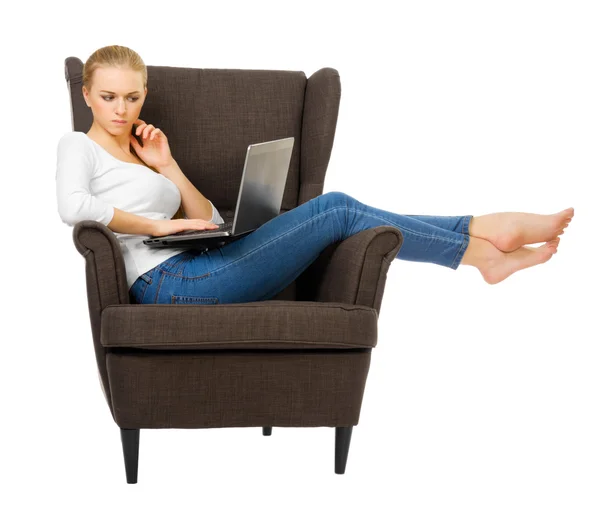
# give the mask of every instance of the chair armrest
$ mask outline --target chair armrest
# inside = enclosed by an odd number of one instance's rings
[[[402,246],[403,236],[399,229],[391,226],[379,226],[358,233],[340,242],[336,242],[323,251],[317,260],[297,278],[299,299],[321,302],[337,302],[372,307],[379,313],[389,266]]]
[[[84,220],[75,224],[73,231],[73,240],[77,249],[86,260],[86,281],[89,303],[99,312],[109,305],[130,303],[125,265],[123,255],[116,237],[112,231],[102,223],[91,220]]]
[[[299,299],[320,302],[336,302],[367,306],[375,309],[379,312],[389,266],[401,247],[403,240],[400,230],[391,226],[379,226],[358,233],[340,242],[336,242],[325,249],[313,264],[297,278]],[[129,304],[126,271],[123,256],[116,237],[108,227],[97,221],[86,220],[76,223],[73,232],[73,238],[76,248],[86,258],[86,279],[90,308],[98,314],[109,305]]]
[[[110,305],[123,304],[130,304],[123,255],[116,237],[112,231],[102,223],[91,220],[84,220],[75,224],[73,231],[73,241],[78,251],[85,259],[86,281],[89,314],[96,360],[103,393],[114,417],[113,407],[106,362],[106,352],[100,341],[100,331],[102,310]]]

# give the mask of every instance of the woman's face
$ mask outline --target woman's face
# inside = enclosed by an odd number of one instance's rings
[[[92,111],[95,122],[112,134],[118,137],[129,138],[133,121],[138,119],[141,110],[148,90],[143,87],[142,73],[125,68],[97,68],[93,76],[93,84],[89,92],[84,86],[82,89],[85,101]],[[125,120],[125,123],[118,123],[114,120]]]

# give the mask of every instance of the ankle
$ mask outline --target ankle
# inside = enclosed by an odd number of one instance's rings
[[[489,267],[490,263],[497,259],[502,254],[490,241],[474,236],[470,236],[469,243],[460,263],[462,265],[474,266],[479,269],[484,269]]]
[[[469,228],[468,229],[469,235],[474,236],[481,238],[486,239],[489,231],[490,226],[489,221],[491,217],[496,214],[487,214],[485,215],[477,216],[473,216],[469,224]]]

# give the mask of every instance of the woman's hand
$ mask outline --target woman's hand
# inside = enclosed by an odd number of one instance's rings
[[[167,167],[173,160],[166,135],[160,129],[156,128],[151,124],[147,124],[139,118],[132,123],[137,126],[135,133],[143,139],[144,147],[141,146],[133,134],[130,134],[130,141],[137,154],[144,163],[156,169],[160,173],[164,167]]]
[[[175,219],[171,220],[155,220],[153,235],[155,237],[165,236],[183,231],[194,230],[199,230],[218,229],[218,225],[209,222],[201,219]]]

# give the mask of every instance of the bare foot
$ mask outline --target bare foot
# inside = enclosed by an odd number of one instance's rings
[[[485,281],[490,284],[496,284],[502,281],[517,271],[543,263],[547,261],[557,252],[557,248],[560,241],[558,236],[538,248],[526,247],[521,247],[512,252],[506,253],[502,253],[498,256],[492,256],[487,264],[478,267]]]
[[[574,208],[571,207],[554,214],[540,214],[517,212],[502,212],[473,217],[470,224],[469,231],[470,235],[485,239],[492,243],[498,249],[506,253],[510,253],[525,245],[549,241],[563,233],[574,215]]]

